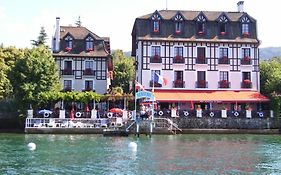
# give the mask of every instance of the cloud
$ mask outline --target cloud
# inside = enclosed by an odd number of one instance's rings
[[[1,6],[0,7],[0,20],[5,19],[6,15],[5,8]]]

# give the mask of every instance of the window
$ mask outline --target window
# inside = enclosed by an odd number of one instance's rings
[[[85,83],[85,90],[93,90],[93,81],[91,80],[86,80]]]
[[[151,51],[151,55],[154,56],[160,56],[160,46],[152,46]]]
[[[66,44],[66,49],[72,49],[73,47],[73,41],[72,37],[68,36],[65,38]]]
[[[226,25],[228,21],[228,18],[223,12],[218,19],[219,25],[219,31],[220,35],[225,35],[226,31]]]
[[[184,88],[185,86],[185,82],[183,80],[183,71],[175,71],[175,75],[174,76],[175,78],[174,83],[174,87],[177,88]]]
[[[93,38],[91,37],[87,37],[86,42],[86,50],[88,51],[92,51],[93,49]]]
[[[251,56],[250,53],[250,48],[242,48],[242,58],[250,57]]]
[[[174,49],[174,53],[175,57],[178,56],[182,57],[183,55],[183,47],[175,47]]]
[[[106,78],[106,60],[102,58],[98,58],[97,60],[96,58],[96,79],[99,80],[105,80]]]
[[[206,19],[204,15],[203,14],[202,12],[201,14],[198,14],[200,15],[196,18],[197,24],[197,32],[199,35],[203,35],[205,32],[205,25]]]
[[[206,64],[205,53],[205,47],[197,47],[197,58],[196,63],[199,64]]]
[[[226,30],[226,24],[224,23],[220,23],[220,34],[223,35],[225,34]]]
[[[176,22],[175,27],[176,32],[177,34],[181,33],[182,29],[182,23],[180,22]]]
[[[220,81],[228,81],[229,80],[228,76],[228,72],[226,71],[220,71]]]
[[[70,80],[64,80],[64,90],[71,91],[72,89],[72,81]]]
[[[85,61],[85,69],[93,69],[93,61]]]
[[[183,71],[175,71],[175,80],[183,80]]]
[[[72,70],[72,61],[64,61],[64,69],[67,69]]]
[[[159,28],[160,24],[159,26],[159,21],[153,21],[153,32],[159,32]]]
[[[242,72],[242,80],[245,81],[243,80],[247,80],[251,81],[251,76],[250,72]]]
[[[198,81],[204,80],[205,82],[205,71],[198,71],[197,73],[197,77]]]
[[[249,24],[247,23],[243,23],[242,26],[242,34],[245,34],[243,35],[248,34],[249,34]]]
[[[220,48],[219,51],[219,64],[229,64],[228,53],[228,48]]]

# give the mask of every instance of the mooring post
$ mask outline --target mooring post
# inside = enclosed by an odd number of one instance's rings
[[[149,136],[151,137],[153,130],[153,123],[154,122],[150,121],[150,131]]]
[[[136,127],[137,137],[139,137],[139,122],[135,123],[138,125]]]

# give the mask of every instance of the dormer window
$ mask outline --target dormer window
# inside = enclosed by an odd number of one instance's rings
[[[183,18],[182,16],[179,11],[175,16],[174,18],[175,24],[175,32],[176,34],[180,34],[182,32],[182,28],[183,22],[182,24]]]
[[[251,22],[249,18],[247,16],[243,16],[240,20],[241,21],[242,35],[244,37],[249,37],[250,35],[250,22]]]
[[[158,31],[159,33],[159,26],[160,28],[159,21],[153,21],[153,32],[157,33]]]
[[[156,11],[151,17],[152,23],[152,28],[154,33],[158,33],[160,30],[160,22],[161,18],[160,14]]]
[[[205,25],[206,19],[204,15],[203,14],[203,13],[199,15],[196,20],[197,22],[197,34],[200,35],[204,35],[205,33]]]
[[[66,49],[65,47],[66,51],[68,51],[72,50],[73,46],[73,41],[72,37],[68,36],[65,38],[66,44]]]
[[[86,38],[86,50],[89,51],[93,51],[93,38],[89,36],[89,37]]]
[[[224,14],[222,14],[218,19],[219,34],[222,35],[222,36],[226,34],[226,25],[228,21],[228,19],[226,15]]]

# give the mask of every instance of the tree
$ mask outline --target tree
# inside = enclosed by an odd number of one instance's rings
[[[114,52],[112,56],[113,58],[114,68],[114,72],[113,76],[114,76],[112,83],[113,87],[120,87],[123,89],[124,93],[128,93],[130,91],[129,86],[130,81],[133,81],[134,77],[134,61],[132,57],[126,57],[122,51],[120,50],[118,50]]]
[[[22,49],[16,49],[15,47],[11,47],[3,48],[5,47],[0,47],[0,100],[6,99],[11,97],[12,95],[12,87],[9,79],[8,78],[8,74],[12,67],[14,66],[15,62],[17,59],[22,57],[24,53]]]
[[[13,87],[14,96],[19,104],[19,109],[24,110],[31,104],[34,106],[36,106],[40,100],[40,93],[46,91],[56,91],[60,90],[60,86],[57,66],[51,54],[47,48],[43,46],[39,46],[29,50],[25,50],[24,57],[20,59],[16,60],[15,65],[11,70],[9,74],[9,78]]]
[[[82,22],[81,21],[80,16],[79,16],[75,24],[76,24],[77,27],[81,27],[82,26]]]
[[[36,46],[45,45],[47,38],[47,34],[44,27],[42,26],[37,40],[31,40],[33,46]]]

